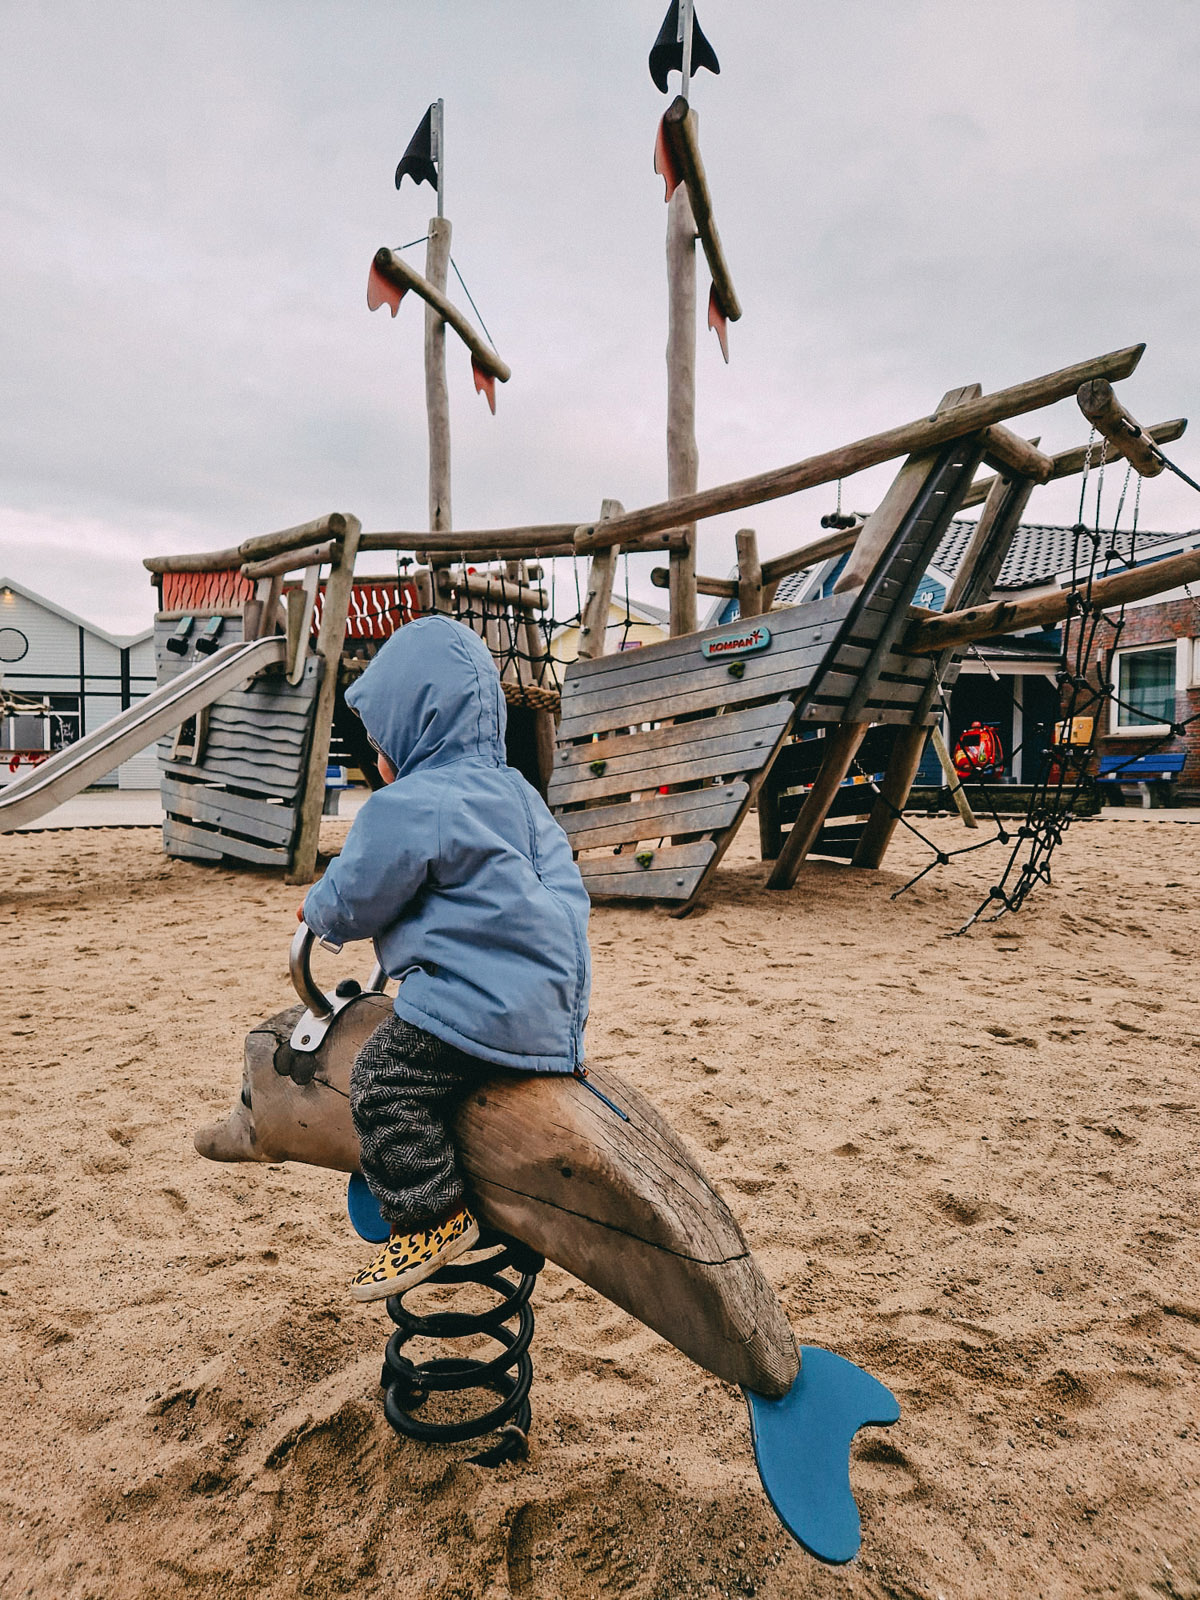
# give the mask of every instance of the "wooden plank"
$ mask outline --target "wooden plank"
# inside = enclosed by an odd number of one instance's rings
[[[688,636],[666,640],[631,651],[611,654],[592,661],[570,663],[564,679],[564,696],[597,688],[603,683],[623,677],[630,680],[656,677],[677,669],[673,663],[680,663],[682,671],[702,659],[701,648],[703,644],[737,629],[737,623],[716,626]],[[772,636],[771,651],[796,643],[792,635],[809,636],[815,628],[822,630],[827,641],[833,639],[837,627],[853,609],[853,596],[840,595],[821,598],[781,609],[770,614],[768,623]]]
[[[576,850],[647,841],[693,833],[718,831],[734,819],[749,793],[749,785],[739,782],[665,795],[655,793],[639,801],[592,807],[575,811],[556,811],[556,817]]]
[[[656,858],[672,852],[672,860],[665,866],[653,865],[646,869],[638,868],[632,857],[581,858],[578,863],[585,887],[592,898],[609,897],[650,898],[671,901],[686,901],[692,896],[717,850],[716,842],[709,840],[692,844],[665,848],[656,853]],[[691,852],[691,859],[682,858],[685,852]]]
[[[719,737],[767,727],[776,727],[791,707],[775,703],[662,725],[644,731],[622,732],[576,744],[564,744],[558,753],[557,764],[560,771],[577,773],[590,768],[595,761],[625,757],[636,753],[668,751],[677,746],[692,744],[706,737]]]
[[[550,804],[558,806],[715,777],[731,777],[761,768],[774,747],[777,730],[790,724],[793,708],[786,700],[774,727],[748,731],[725,738],[709,738],[666,751],[656,759],[652,753],[636,754],[624,760],[610,760],[602,774],[594,775],[586,770],[574,775],[562,775],[556,770],[549,791]]]
[[[201,783],[187,783],[169,777],[162,783],[162,800],[164,808],[170,816],[208,824],[212,827],[242,833],[265,843],[287,846],[290,842],[295,828],[296,814],[294,808],[217,789]]]
[[[239,761],[232,758],[205,762],[198,766],[187,762],[175,762],[164,758],[160,752],[160,761],[164,775],[187,778],[203,777],[235,786],[265,797],[278,797],[289,803],[295,801],[301,792],[302,775],[301,770],[284,768],[272,763]]]
[[[937,448],[950,440],[1053,403],[1075,393],[1081,383],[1097,376],[1115,380],[1131,375],[1146,347],[1138,344],[969,401],[949,412],[939,413],[813,456],[794,464],[634,511],[604,528],[588,524],[575,531],[576,551],[586,554],[608,543],[627,545],[633,539],[792,494],[848,476],[888,460]]]
[[[718,680],[705,690],[680,689],[651,700],[641,699],[613,706],[593,705],[560,725],[560,739],[573,739],[596,732],[721,708],[732,709],[751,700],[797,695],[804,691],[820,663],[798,654],[780,659],[782,669],[767,676],[752,676],[749,671],[743,679],[728,678],[724,684]]]
[[[794,1338],[776,1298],[766,1283],[732,1214],[701,1172],[687,1147],[645,1097],[617,1074],[592,1064],[587,1075],[626,1120],[571,1074],[497,1073],[460,1101],[453,1132],[482,1223],[527,1243],[671,1341],[687,1356],[725,1380],[771,1396],[787,1392],[799,1367]],[[388,996],[364,995],[340,1012],[317,1054],[313,1079],[303,1086],[276,1070],[300,1011],[296,1006],[261,1024],[246,1037],[244,1088],[227,1120],[196,1133],[199,1153],[216,1160],[302,1161],[346,1171],[362,1162],[349,1110],[349,1071],[355,1055],[390,1007]]]
[[[258,865],[287,868],[290,852],[285,848],[276,848],[256,843],[231,835],[181,822],[170,817],[164,825],[164,843],[177,842],[199,851],[214,852]]]
[[[164,820],[163,829],[163,847],[166,854],[172,857],[210,862],[218,862],[222,859],[221,850],[210,845],[177,833],[177,825],[169,817]]]
[[[629,669],[628,673],[604,677],[598,681],[579,679],[563,688],[562,713],[564,723],[597,713],[605,714],[608,708],[633,706],[712,687],[728,686],[733,699],[747,699],[746,685],[819,665],[839,639],[836,625],[828,624],[805,633],[773,636],[769,647],[738,659],[743,671],[731,674],[727,658],[703,659],[698,649],[683,661],[665,661],[657,672],[651,663]],[[621,726],[620,716],[610,725]],[[641,655],[641,650],[626,653]]]

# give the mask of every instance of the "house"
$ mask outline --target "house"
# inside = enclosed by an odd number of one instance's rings
[[[669,612],[657,606],[621,595],[610,603],[603,654],[609,654],[661,641],[669,637]],[[572,622],[556,630],[551,641],[551,654],[556,661],[566,664],[577,659],[580,633],[580,623]]]
[[[0,784],[11,781],[31,764],[94,730],[155,689],[156,679],[152,627],[130,637],[115,636],[12,579],[0,578]],[[157,788],[160,779],[153,746],[122,764],[105,782],[124,788]]]
[[[1099,734],[1098,753],[1187,750],[1181,785],[1200,789],[1200,720],[1181,737],[1164,740],[1171,727],[1200,712],[1200,603],[1181,591],[1134,603],[1126,609],[1124,625],[1114,648],[1111,629],[1101,629],[1089,671],[1108,670],[1117,690]],[[1039,778],[1042,753],[1051,741],[1062,710],[1058,676],[1062,643],[1061,627],[1056,625],[991,639],[967,650],[958,679],[950,693],[943,729],[950,750],[974,722],[995,728],[1004,754],[996,782],[1029,783]],[[1076,536],[1071,526],[1024,524],[1018,529],[996,585],[993,598],[1026,598],[1066,587],[1086,572],[1091,556],[1091,540],[1083,540],[1074,570]],[[933,610],[942,609],[976,523],[960,518],[949,525],[914,596],[915,604]],[[1154,560],[1200,546],[1200,530],[1182,534],[1139,532],[1132,546],[1129,532],[1105,533],[1105,551],[1115,551],[1113,566]],[[774,603],[782,606],[830,592],[845,562],[845,555],[783,579]],[[737,615],[737,600],[718,600],[704,626],[732,621]],[[943,781],[933,751],[928,748],[916,782],[936,784]]]

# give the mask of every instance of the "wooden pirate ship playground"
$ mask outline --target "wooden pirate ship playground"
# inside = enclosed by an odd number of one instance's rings
[[[727,360],[729,328],[743,313],[716,220],[689,92],[693,66],[718,69],[688,0],[673,0],[650,60],[661,90],[676,71],[682,86],[658,127],[654,166],[665,183],[668,293],[667,499],[632,511],[607,498],[593,520],[465,531],[452,527],[446,329],[468,348],[475,386],[492,406],[511,369],[450,294],[451,226],[444,213],[445,118],[440,100],[427,111],[395,175],[436,189],[423,272],[399,250],[380,248],[368,268],[367,305],[400,313],[406,295],[422,300],[429,453],[428,528],[366,532],[352,513],[333,513],[209,553],[148,558],[157,593],[155,692],[0,793],[0,828],[19,827],[157,741],[168,854],[201,862],[240,861],[307,883],[315,876],[331,756],[373,773],[373,753],[345,693],[395,631],[434,611],[478,632],[495,658],[509,710],[509,758],[544,795],[568,835],[590,894],[693,907],[753,810],[771,890],[790,887],[810,853],[869,869],[882,864],[966,649],[999,633],[1063,621],[1063,723],[1050,753],[1059,773],[1086,774],[1103,685],[1088,680],[1079,646],[1125,604],[1200,578],[1200,551],[1110,570],[1097,533],[1076,584],[1020,602],[993,599],[998,576],[1036,486],[1118,460],[1141,479],[1174,467],[1161,448],[1184,432],[1181,419],[1142,428],[1112,389],[1135,371],[1145,347],[1131,345],[986,394],[978,383],[951,388],[927,415],[737,482],[700,489],[695,430],[697,244],[712,275],[707,317]],[[448,1269],[444,1282],[483,1282],[501,1301],[482,1321],[457,1312],[421,1319],[396,1300],[384,1374],[388,1421],[412,1437],[463,1440],[502,1427],[510,1432],[484,1461],[511,1457],[528,1434],[532,1280],[549,1257],[646,1322],[702,1366],[746,1390],[762,1480],[785,1525],[824,1560],[849,1560],[859,1540],[847,1464],[854,1430],[899,1415],[883,1385],[823,1350],[801,1351],[733,1216],[663,1118],[614,1071],[549,1079],[496,1074],[463,1104],[456,1132],[483,1221],[501,1241],[501,1255]],[[322,994],[309,973],[310,934],[302,927],[291,957],[300,1005],[262,1021],[247,1036],[242,1090],[228,1119],[197,1134],[199,1153],[218,1161],[299,1160],[353,1173],[360,1159],[346,1093],[351,1060],[389,1006],[381,970]],[[890,488],[870,515],[836,518],[828,534],[764,560],[750,527],[737,532],[729,578],[696,573],[697,524],[847,478],[889,461],[898,465]],[[629,563],[663,555],[653,579],[669,596],[669,638],[627,651]],[[938,542],[962,508],[982,507],[940,613],[913,604]],[[1084,445],[1050,456],[1009,424],[1073,396],[1092,434]],[[481,1385],[498,1391],[501,1404],[448,1432],[412,1419],[433,1390]],[[413,1363],[402,1352],[409,1337],[489,1332],[503,1346],[497,1359]],[[780,581],[836,557],[844,562],[823,593],[777,607]],[[1028,833],[1032,878],[1041,872],[1060,823],[1049,811]],[[737,600],[735,620],[699,630],[697,594]],[[868,747],[871,784],[847,781]],[[578,635],[573,660],[559,659],[564,629]],[[357,1222],[374,1226],[360,1193]]]

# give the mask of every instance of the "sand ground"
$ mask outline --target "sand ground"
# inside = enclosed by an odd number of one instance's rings
[[[1198,1597],[1200,1592],[1200,1290],[1196,1164],[1200,829],[1160,816],[1078,823],[1029,909],[961,939],[948,938],[994,876],[995,852],[962,859],[892,902],[921,848],[905,839],[878,874],[813,863],[791,893],[768,894],[746,837],[701,912],[681,922],[648,908],[597,908],[592,927],[596,974],[590,1049],[651,1095],[688,1139],[738,1214],[802,1341],[828,1345],[869,1367],[901,1397],[901,1424],[859,1435],[853,1472],[865,1524],[862,1554],[849,1569],[823,1569],[790,1543],[758,1487],[741,1397],[556,1268],[539,1279],[531,1459],[490,1472],[391,1435],[376,1390],[386,1316],[348,1302],[343,1284],[365,1253],[345,1222],[342,1179],[307,1167],[213,1167],[193,1154],[190,1132],[232,1104],[246,1029],[291,1000],[285,965],[297,893],[269,875],[167,862],[152,830],[27,834],[3,839],[0,1161],[5,1227],[0,1253],[0,1595],[37,1597],[296,1596],[546,1597],[727,1595],[849,1597]],[[962,842],[956,822],[931,824],[936,837]]]

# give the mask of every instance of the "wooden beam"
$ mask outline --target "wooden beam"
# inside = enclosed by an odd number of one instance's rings
[[[931,654],[982,639],[1060,621],[1068,614],[1079,589],[1067,588],[1022,600],[994,602],[948,613],[922,615],[914,619],[901,640],[900,649],[909,654]],[[1124,572],[1096,580],[1090,589],[1093,603],[1104,608],[1117,607],[1200,580],[1200,550],[1193,550],[1146,563]]]
[[[836,724],[826,735],[826,751],[820,770],[780,851],[766,885],[771,889],[791,888],[807,855],[818,837],[833,800],[867,731],[868,723],[847,723]]]
[[[422,559],[441,554],[475,560],[505,560],[523,557],[558,557],[578,554],[572,539],[577,523],[511,529],[479,530],[434,534],[411,531],[363,533],[360,549],[373,551],[386,550],[411,551]],[[627,546],[628,554],[651,553],[685,547],[688,537],[680,530],[667,530]]]
[[[457,588],[480,598],[532,610],[545,610],[549,598],[544,590],[515,582],[501,574],[472,574],[441,567],[436,572],[435,582],[442,593],[447,595]]]
[[[596,659],[605,653],[606,638],[619,546],[610,546],[594,555],[590,564],[587,593],[581,616],[580,641],[577,653],[579,659],[586,660]],[[601,522],[622,514],[624,509],[620,502],[614,499],[604,499],[601,510]]]
[[[299,807],[299,824],[290,868],[285,878],[289,884],[311,883],[316,872],[320,824],[325,794],[325,778],[341,657],[353,584],[353,574],[361,527],[356,517],[346,517],[339,555],[326,580],[316,652],[322,661],[321,680],[315,703],[304,784]]]
[[[343,535],[350,523],[358,521],[347,514],[335,512],[313,521],[274,533],[253,537],[242,542],[238,547],[241,563],[265,558]]]
[[[1009,469],[1039,484],[1049,481],[1054,472],[1054,459],[1036,448],[1036,441],[1027,441],[999,424],[994,424],[985,430],[985,458],[994,466]]]
[[[732,598],[737,592],[737,582],[733,579],[723,579],[709,576],[697,575],[695,580],[696,590],[698,594],[714,597]],[[666,567],[656,567],[651,570],[651,582],[655,588],[668,589],[670,585],[670,569]]]
[[[728,321],[736,321],[742,316],[742,309],[734,287],[714,218],[711,197],[699,146],[697,115],[682,96],[677,96],[663,118],[663,130],[672,157],[689,194],[697,232],[708,264],[719,307]]]
[[[1093,379],[1081,385],[1077,394],[1077,402],[1082,413],[1109,442],[1116,445],[1121,453],[1142,477],[1155,477],[1164,470],[1164,461],[1153,440],[1117,399],[1111,383],[1104,379]]]
[[[238,570],[244,560],[239,547],[234,547],[214,551],[172,556],[155,556],[144,558],[143,565],[148,571],[157,576],[170,573],[199,573]]]
[[[427,255],[427,276],[423,276],[397,253],[385,247],[377,251],[374,260],[375,267],[384,278],[404,290],[412,289],[422,298],[439,321],[453,328],[483,371],[502,382],[507,382],[511,375],[511,369],[445,295],[445,278],[435,271],[429,271],[430,263]],[[450,225],[445,218],[433,219],[445,232],[447,243],[447,257]],[[432,222],[429,242],[433,242]]]
[[[695,431],[695,236],[695,224],[687,186],[679,185],[669,202],[666,248],[669,310],[667,350],[667,487],[669,497],[694,495],[697,486],[699,457]],[[672,637],[696,631],[697,625],[695,549],[695,527],[690,518],[678,524],[688,536],[686,546],[670,553],[669,631]],[[606,545],[619,545],[627,541],[608,538]]]
[[[587,553],[610,543],[627,544],[652,533],[779,498],[853,474],[896,457],[930,449],[1009,418],[1044,407],[1075,393],[1081,383],[1096,376],[1119,380],[1134,371],[1146,346],[1136,345],[1085,361],[968,402],[946,413],[920,419],[776,469],[634,511],[602,529],[586,524],[575,530],[576,550]]]
[[[304,568],[326,564],[333,560],[337,548],[336,541],[331,540],[318,545],[313,545],[258,561],[242,563],[240,570],[243,577],[255,580],[267,577],[279,576]]]
[[[1083,470],[1087,453],[1087,446],[1080,446],[1052,455],[1053,469],[1051,480],[1073,475]],[[1143,430],[1147,436],[1158,443],[1169,443],[1181,437],[1187,428],[1187,420],[1180,418],[1153,425]],[[983,502],[996,479],[992,475],[976,480],[961,503],[963,509]],[[1113,458],[1114,449],[1123,454],[1118,443],[1110,443],[1109,460]],[[1097,458],[1093,448],[1093,465]]]
[[[763,585],[776,584],[784,577],[806,569],[851,550],[859,537],[866,520],[855,523],[851,528],[837,530],[777,557],[767,559],[762,564]]]

